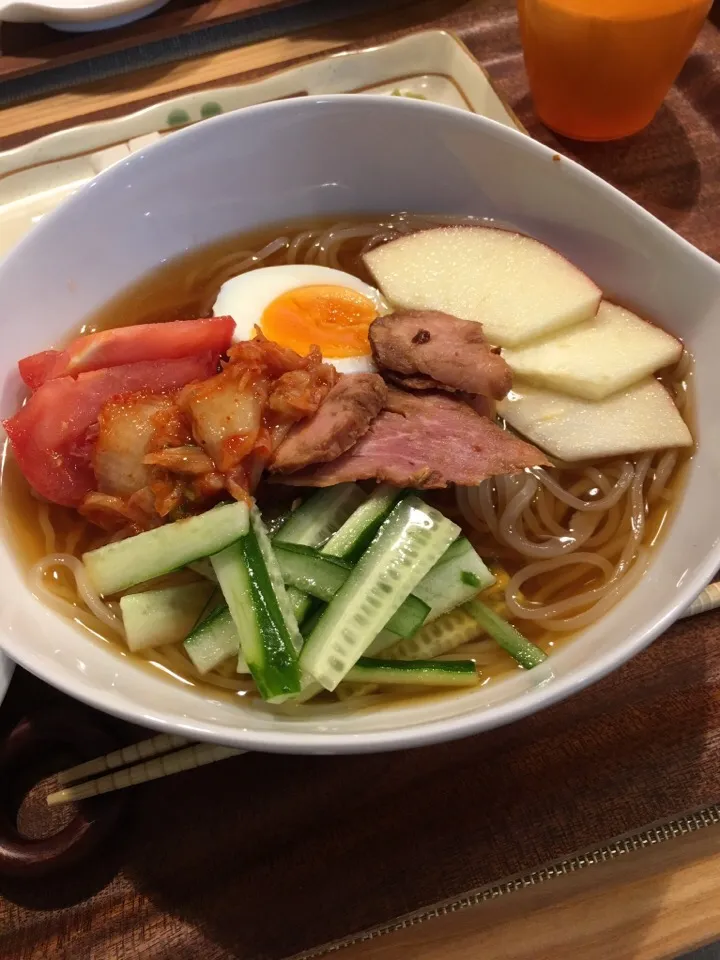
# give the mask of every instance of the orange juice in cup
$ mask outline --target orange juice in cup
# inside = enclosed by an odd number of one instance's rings
[[[581,140],[609,140],[628,136],[640,130],[650,122],[682,67],[713,0],[519,0],[519,16],[526,68],[537,114],[546,125],[562,135]]]

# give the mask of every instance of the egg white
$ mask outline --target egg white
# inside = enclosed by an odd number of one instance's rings
[[[254,338],[254,326],[259,326],[265,309],[281,295],[299,287],[311,285],[328,285],[349,288],[367,297],[374,305],[379,315],[387,313],[389,309],[386,302],[378,291],[351,274],[333,268],[304,264],[290,264],[257,269],[230,279],[221,286],[212,311],[215,316],[231,316],[235,320],[234,343]],[[322,357],[342,372],[375,372],[376,368],[370,355],[362,355],[346,357],[333,357],[324,353]]]

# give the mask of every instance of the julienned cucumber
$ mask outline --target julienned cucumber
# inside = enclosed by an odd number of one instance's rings
[[[387,484],[381,484],[357,508],[330,538],[321,550],[322,554],[342,558],[351,557],[356,559],[370,543],[377,530],[401,496],[403,491]]]
[[[193,571],[216,584],[217,584],[217,580],[209,558],[204,558],[191,562],[186,566]]]
[[[344,584],[353,568],[352,564],[335,557],[327,556],[309,547],[283,543],[274,545],[273,549],[286,585],[328,603]],[[428,615],[430,605],[412,595],[406,599],[387,624],[387,629],[402,637],[409,637],[418,630]],[[306,612],[304,603],[300,609],[293,604],[295,613],[299,610]],[[291,594],[291,603],[296,599]]]
[[[292,513],[273,535],[273,541],[277,543],[290,543],[314,547],[321,547],[332,533],[341,527],[366,496],[356,483],[347,483],[318,491]],[[307,615],[312,605],[309,599],[298,587],[290,586],[287,591],[294,615],[300,624]]]
[[[467,539],[461,536],[452,544],[432,569],[414,589],[413,596],[421,599],[430,606],[427,616],[419,629],[422,635],[402,634],[398,630],[392,631],[392,621],[376,637],[366,651],[367,656],[374,656],[398,644],[398,636],[404,637],[405,650],[409,648],[418,637],[418,643],[424,644],[427,638],[436,636],[437,632],[429,630],[430,624],[449,613],[493,583],[495,579]],[[468,613],[464,613],[465,624],[474,624],[474,636],[478,631],[477,625]],[[416,655],[429,657],[437,655],[428,652]],[[397,654],[403,659],[407,654]]]
[[[317,551],[310,547],[299,545],[273,542],[273,549],[285,583],[328,603],[343,584],[352,569],[352,564],[336,558],[324,557]]]
[[[464,609],[468,612],[489,635],[525,669],[532,669],[547,659],[547,654],[526,638],[514,627],[500,617],[486,605],[477,599],[466,604]]]
[[[302,643],[297,624],[292,615],[283,583],[257,510],[252,508],[250,528],[243,538],[212,557],[212,564],[239,635],[242,653],[263,699],[273,699],[299,692],[301,685],[298,652]]]
[[[461,606],[442,615],[430,623],[425,625],[412,637],[400,640],[386,630],[381,632],[366,651],[368,657],[380,657],[384,660],[431,660],[436,657],[449,653],[474,639],[483,631],[477,621]],[[366,683],[359,686],[347,685],[347,689],[343,690],[343,684],[338,689],[338,694],[343,700],[374,692],[376,684]]]
[[[279,531],[292,515],[292,511],[286,511],[280,515],[269,519],[264,519],[265,526],[268,536],[272,539]]]
[[[397,641],[390,646],[382,648],[381,655],[385,660],[401,659],[405,660],[430,659],[449,653],[474,639],[481,633],[482,629],[476,619],[468,613],[465,608],[460,607],[444,614],[432,622],[423,626],[414,636]]]
[[[430,606],[426,623],[436,619],[443,614],[471,599],[495,582],[495,578],[467,539],[463,537],[455,541],[432,569],[414,590],[414,594]]]
[[[243,657],[239,654],[240,644],[238,632],[227,605],[221,602],[189,633],[183,643],[186,653],[200,673],[204,674],[217,667],[230,657],[234,657],[238,659],[237,673],[248,673],[249,671]]]
[[[369,543],[380,524],[402,492],[388,485],[382,485],[368,498],[357,484],[349,483],[319,491],[293,513],[288,521],[273,538],[275,543],[289,543],[321,548],[321,553],[341,558],[347,556],[356,557]],[[310,600],[300,587],[289,585],[288,592],[298,622],[302,623],[309,613],[312,605]]]
[[[199,583],[191,583],[126,595],[119,600],[128,648],[133,652],[150,647],[157,647],[183,640],[193,627],[215,588],[212,583],[206,581]]]
[[[257,507],[253,506],[250,511],[250,531],[254,536],[254,541],[258,547],[266,570],[270,579],[273,592],[296,653],[299,654],[304,642],[296,619],[293,613],[279,566],[270,540],[265,529],[260,512]]]
[[[318,491],[289,515],[287,519],[274,534],[272,539],[276,543],[290,543],[314,547],[320,547],[343,525],[365,498],[365,494],[356,483],[344,483]]]
[[[198,516],[180,520],[117,542],[111,543],[83,555],[83,562],[92,585],[102,596],[115,594],[130,587],[173,571],[198,559],[218,552],[245,535],[248,529],[248,507],[241,502],[218,506]]]
[[[349,671],[345,678],[350,682],[442,686],[472,686],[478,684],[479,680],[474,661],[445,661],[425,660],[401,661],[361,657]]]
[[[370,545],[324,612],[308,638],[301,657],[302,666],[329,691],[334,689],[422,578],[433,566],[460,532],[458,526],[415,496],[408,496],[398,503],[381,526]]]

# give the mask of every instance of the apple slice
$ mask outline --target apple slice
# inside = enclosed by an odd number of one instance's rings
[[[519,433],[554,457],[571,462],[669,448],[692,446],[693,439],[673,400],[659,381],[651,377],[602,401],[588,401],[545,390],[523,383],[515,384],[508,397],[498,404],[498,413]]]
[[[595,317],[541,340],[503,351],[503,357],[516,375],[538,386],[554,389],[585,399],[600,400],[641,380],[658,370],[678,362],[682,353],[682,344],[674,337],[622,307],[603,300]]]
[[[502,346],[514,346],[588,319],[596,314],[602,293],[590,279],[555,251],[532,238],[502,229],[479,226],[454,226],[428,229],[387,243],[365,254],[364,261],[385,296],[399,308],[438,310],[464,319],[482,322],[485,335],[491,343]]]

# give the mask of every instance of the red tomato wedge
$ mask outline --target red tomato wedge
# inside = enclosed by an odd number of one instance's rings
[[[116,366],[146,361],[167,360],[193,356],[207,352],[224,353],[230,348],[235,322],[230,316],[192,320],[182,320],[117,328],[75,338],[64,351],[48,350],[21,359],[18,364],[21,377],[30,388],[35,390],[48,380]]]
[[[75,378],[65,376],[49,380],[35,391],[21,410],[3,423],[20,468],[34,490],[49,501],[75,507],[96,485],[90,459],[92,444],[88,442],[88,431],[96,423],[103,404],[114,396],[142,391],[160,393],[181,388],[193,380],[206,379],[216,373],[220,353],[208,351],[201,355],[176,359],[146,361],[112,367],[81,374]]]

